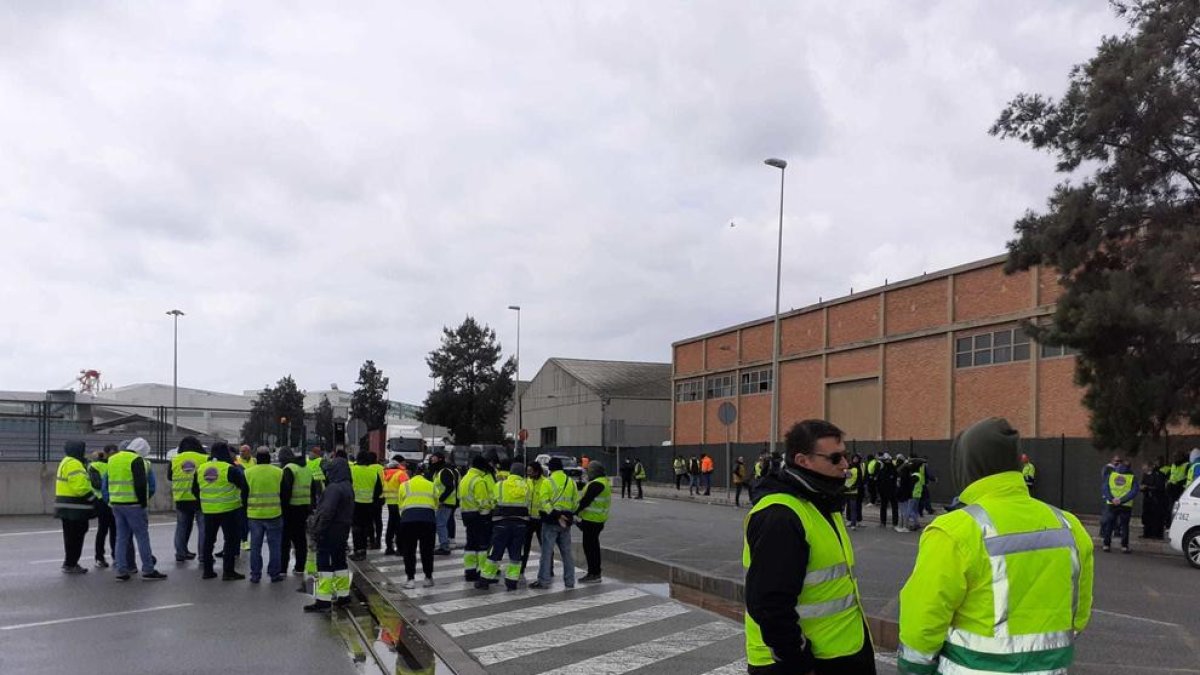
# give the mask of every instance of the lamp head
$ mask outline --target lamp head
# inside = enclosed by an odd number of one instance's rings
[[[763,161],[765,164],[782,170],[787,168],[787,161],[782,159],[774,158],[769,158]]]

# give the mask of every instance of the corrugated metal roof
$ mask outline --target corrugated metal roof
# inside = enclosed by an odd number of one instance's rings
[[[553,362],[588,388],[600,395],[612,398],[628,398],[669,400],[671,396],[671,385],[672,367],[670,363],[611,361],[557,358],[551,358]]]

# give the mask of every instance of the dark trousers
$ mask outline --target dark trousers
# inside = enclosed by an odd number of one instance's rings
[[[926,485],[923,491],[922,495],[918,501],[918,508],[917,512],[919,516],[925,513],[932,514],[934,513],[931,500],[931,493],[928,485]]]
[[[383,520],[382,515],[384,507],[384,503],[372,503],[372,517],[373,517],[370,541],[370,547],[376,549],[380,549],[384,533]]]
[[[621,498],[632,498],[632,480],[626,480],[622,477],[621,494]]]
[[[882,525],[887,525],[888,517],[887,519],[889,506],[892,514],[891,522],[893,527],[898,526],[899,522],[898,503],[895,493],[885,493],[881,492],[879,495],[880,521]]]
[[[223,549],[222,568],[225,575],[235,573],[236,555],[240,541],[240,521],[243,513],[242,509],[229,512],[214,514],[204,514],[205,524],[205,538],[200,557],[205,573],[214,573],[214,549],[218,530],[222,532],[223,542]]]
[[[828,659],[817,659],[811,672],[815,675],[877,675],[874,653],[870,638],[866,637],[862,650],[853,655]],[[748,675],[791,675],[796,670],[787,670],[777,665],[765,666],[751,666],[747,668]]]
[[[1164,537],[1164,504],[1165,496],[1162,491],[1152,492],[1145,490],[1144,495],[1142,515],[1143,533],[1143,538],[1160,539]]]
[[[110,506],[101,500],[97,499],[95,505],[97,517],[97,527],[95,543],[95,555],[97,559],[105,558],[105,541],[108,541],[108,548],[115,556],[116,530],[114,517]]]
[[[466,531],[466,537],[465,550],[475,552],[486,552],[490,547],[492,535],[492,521],[491,516],[482,516],[475,514],[468,518],[464,516],[464,524]]]
[[[734,485],[735,489],[735,506],[740,506],[740,498],[744,488],[745,487],[743,483],[738,483]]]
[[[352,548],[355,553],[365,553],[371,542],[373,531],[374,505],[370,503],[356,503],[354,505],[352,526],[351,531],[353,543]]]
[[[455,515],[458,507],[451,507],[449,518],[447,524],[447,537],[452,540],[456,538],[456,526]]]
[[[1121,507],[1105,504],[1102,514],[1101,527],[1101,536],[1104,546],[1110,546],[1112,537],[1116,534],[1120,536],[1122,548],[1129,548],[1129,525],[1132,512],[1132,507]]]
[[[861,490],[859,492],[852,494],[846,496],[846,518],[849,523],[856,524],[862,520],[862,512],[863,494]]]
[[[408,579],[414,579],[416,570],[416,553],[419,545],[422,571],[426,579],[433,578],[433,564],[436,533],[436,524],[432,522],[399,522],[398,507],[390,505],[389,510],[394,509],[398,512],[395,516],[397,528],[398,545],[403,556],[405,571]],[[392,529],[391,522],[389,521],[389,534]]]
[[[541,536],[541,527],[542,523],[538,520],[532,520],[526,525],[525,536],[525,540],[522,552],[521,561],[521,573],[524,574],[528,561],[532,546],[532,542],[536,539],[540,546]]]
[[[306,523],[310,510],[310,505],[302,506],[286,506],[283,510],[283,533],[281,551],[281,573],[286,573],[291,558],[294,552],[295,560],[294,570],[302,571],[307,561],[307,548]]]
[[[387,550],[397,552],[401,552],[400,533],[400,513],[398,504],[387,504],[388,516],[384,543]],[[436,522],[435,524],[435,535],[436,533]]]
[[[642,499],[643,497],[642,479],[635,479],[637,488],[637,499]]]
[[[203,517],[198,500],[177,501],[175,505],[177,517],[174,541],[176,560],[183,560],[188,552],[187,547],[196,520]],[[199,528],[201,532],[198,540],[202,541],[203,537],[202,528],[202,521]]]
[[[81,556],[89,525],[89,519],[72,520],[62,519],[62,526],[64,549],[64,558],[63,567],[72,567],[77,566]]]
[[[510,576],[509,570],[511,565],[518,565],[520,561],[526,528],[526,521],[518,519],[504,519],[496,521],[493,525],[492,540],[488,559],[498,567],[498,573],[505,578],[506,589],[515,590],[518,586],[518,578]],[[501,564],[507,554],[508,565]]]
[[[878,499],[878,489],[877,484],[873,479],[868,479],[867,486],[869,503],[873,505],[877,503]]]
[[[582,532],[582,546],[586,559],[588,576],[601,576],[601,550],[599,540],[600,534],[605,524],[580,520],[578,524]]]
[[[348,569],[346,554],[346,545],[347,537],[350,533],[351,527],[340,523],[333,523],[318,537],[316,556],[318,572],[334,572]]]
[[[678,474],[678,472],[675,476],[675,485],[677,491],[681,489],[681,484],[686,474]]]

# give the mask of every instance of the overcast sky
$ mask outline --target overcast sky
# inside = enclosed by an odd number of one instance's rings
[[[5,3],[0,19],[0,389],[41,390],[65,385],[83,368],[97,368],[111,385],[171,381],[171,308],[180,307],[179,385],[228,391],[258,388],[290,372],[304,389],[353,388],[359,365],[370,357],[391,377],[391,397],[419,403],[430,385],[424,357],[439,341],[441,328],[471,315],[495,328],[507,352],[516,348],[516,317],[505,306],[522,304],[522,376],[528,380],[548,357],[669,361],[672,341],[770,314],[773,304],[779,173],[761,163],[769,155],[788,159],[783,274],[783,309],[1002,253],[1014,220],[1027,208],[1040,208],[1056,180],[1050,157],[985,133],[1006,102],[1021,90],[1060,94],[1071,66],[1090,57],[1101,37],[1122,28],[1102,1],[784,2],[554,2],[380,3],[376,11],[314,3]]]

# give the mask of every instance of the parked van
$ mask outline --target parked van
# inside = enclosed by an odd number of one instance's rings
[[[385,464],[393,455],[400,454],[407,462],[419,463],[423,461],[426,454],[426,444],[417,428],[400,425],[388,425],[386,444],[386,458],[381,458]]]
[[[1196,478],[1186,489],[1174,507],[1172,522],[1168,534],[1169,543],[1173,549],[1182,553],[1190,565],[1196,568],[1200,568],[1200,478]]]

